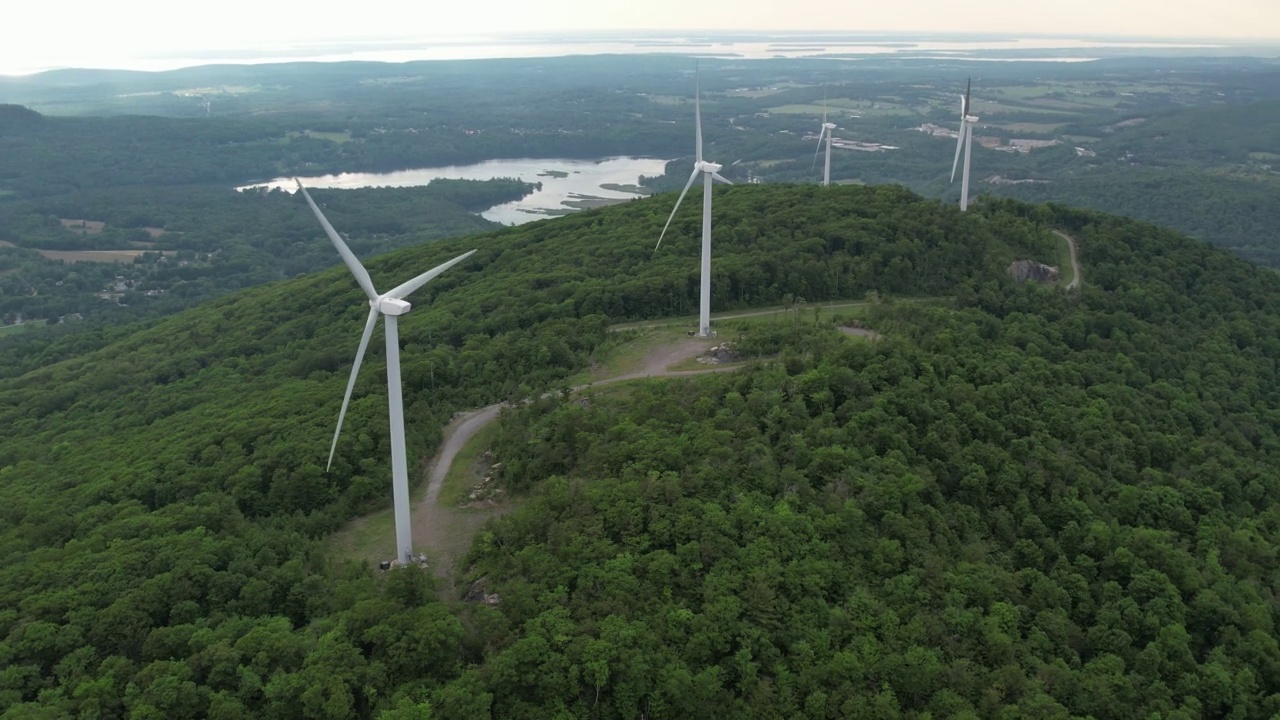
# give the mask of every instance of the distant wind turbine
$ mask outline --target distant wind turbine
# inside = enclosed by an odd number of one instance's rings
[[[818,139],[818,145],[815,151],[814,160],[811,166],[816,165],[816,161],[818,154],[822,147],[822,142],[825,134],[826,139],[826,147],[823,186],[828,186],[830,182],[831,152],[832,142],[832,131],[837,128],[835,124],[827,122],[827,101],[824,93],[823,112],[823,118]]]
[[[346,389],[331,447],[327,469],[331,466],[338,439],[363,357],[379,314],[385,318],[385,332],[392,463],[392,478],[396,535],[397,559],[402,564],[412,563],[412,539],[410,523],[410,509],[399,353],[398,318],[411,310],[411,304],[404,299],[413,292],[475,252],[469,251],[380,295],[376,291],[368,273],[322,213],[299,180],[295,179],[299,189],[337,251],[367,296],[370,309]]]
[[[703,205],[700,304],[698,336],[707,338],[711,335],[709,314],[710,302],[711,217],[713,180],[732,185],[733,183],[721,176],[718,171],[723,167],[718,164],[704,161],[700,112],[700,85],[695,71],[695,143],[696,155],[692,173],[677,201],[655,247],[656,252],[682,201],[699,174],[703,175]]]
[[[964,159],[960,205],[961,212],[967,211],[969,196],[969,187],[971,148],[974,125],[978,122],[979,118],[971,115],[971,77],[967,85],[965,94],[962,99],[962,109],[957,148],[951,178],[954,183],[956,169],[963,147]]]

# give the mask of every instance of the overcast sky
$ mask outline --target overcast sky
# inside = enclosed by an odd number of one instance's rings
[[[215,2],[183,2],[179,0],[25,0],[15,9],[0,11],[0,68],[81,65],[99,66],[110,59],[168,53],[179,50],[258,47],[266,49],[310,40],[433,35],[475,36],[505,33],[606,30],[804,30],[1023,33],[1059,36],[1089,35],[1200,38],[1280,39],[1280,0],[884,0],[824,0],[793,2],[767,0],[361,0],[354,2],[283,2],[279,0],[219,0]]]

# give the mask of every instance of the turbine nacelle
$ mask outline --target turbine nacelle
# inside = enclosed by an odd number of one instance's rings
[[[827,122],[822,123],[822,128],[826,130],[833,130],[837,128],[836,124]]]
[[[963,121],[971,124],[979,122],[979,117],[970,115],[965,115]]]
[[[695,163],[695,170],[699,172],[708,173],[718,173],[722,168],[723,165],[706,161],[699,161]]]
[[[379,298],[376,306],[381,314],[391,316],[398,316],[406,314],[411,310],[412,306],[409,302],[398,298],[384,296]]]

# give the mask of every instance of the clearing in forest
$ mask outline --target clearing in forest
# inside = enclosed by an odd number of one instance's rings
[[[436,456],[418,467],[428,480],[415,486],[411,494],[414,547],[427,555],[446,597],[456,597],[452,584],[454,572],[469,549],[474,536],[489,519],[499,517],[515,509],[518,503],[491,491],[472,499],[467,494],[489,473],[493,460],[487,453],[497,428],[494,424],[504,404],[499,403],[457,414],[442,432],[442,441]],[[572,391],[644,378],[674,378],[737,370],[746,361],[704,365],[696,359],[724,341],[687,335],[686,329],[696,321],[690,317],[621,324],[610,329],[634,331],[636,336],[601,351],[602,360],[593,360],[590,368],[565,380]],[[391,506],[354,519],[329,539],[334,557],[368,561],[371,565],[388,558],[395,526]],[[816,315],[823,310],[839,309],[856,315],[869,304],[864,301],[847,301],[715,314],[714,320],[740,319],[750,323],[799,321],[802,315]]]

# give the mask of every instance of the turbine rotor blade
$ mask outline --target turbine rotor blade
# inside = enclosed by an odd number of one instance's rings
[[[660,245],[683,199],[701,171],[701,167],[696,164],[694,170],[679,197],[663,229],[658,242],[655,246],[655,253]]]
[[[703,162],[703,144],[700,114],[700,88],[699,81],[697,77],[697,71],[695,71],[695,114],[696,136],[696,162]]]
[[[326,218],[300,181],[295,178],[298,187],[332,243],[370,300],[376,300],[378,296],[368,273]]]
[[[336,444],[341,431],[345,415],[362,362],[363,357],[377,320],[378,312],[377,308],[371,308],[369,313],[346,389],[337,424],[331,445],[331,449],[326,467],[326,471],[330,470],[336,449]]]
[[[476,252],[476,250],[472,250],[450,260],[398,286],[387,293],[387,297],[403,299],[436,277]]]
[[[967,82],[966,90],[963,102],[963,112],[965,116],[970,114],[971,79],[971,76]]]
[[[955,157],[951,174],[951,182],[954,182],[957,168],[965,138],[966,130],[968,126],[967,123],[962,120],[959,133]]]
[[[816,166],[816,160],[821,150],[824,135],[827,131],[825,121],[817,139],[817,145],[811,166],[811,172]]]
[[[733,185],[733,182],[723,177],[718,173],[712,173],[712,177],[713,179],[726,184]]]

